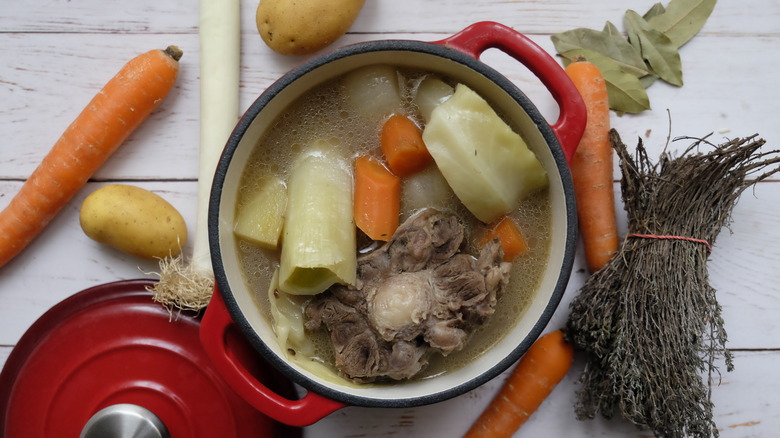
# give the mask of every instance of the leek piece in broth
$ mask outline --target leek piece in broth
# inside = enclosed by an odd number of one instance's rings
[[[284,292],[296,295],[314,295],[322,292],[335,283],[354,285],[356,278],[356,232],[353,216],[353,182],[352,171],[346,159],[339,155],[333,145],[320,140],[303,152],[293,163],[288,181],[288,201],[283,235],[279,274],[279,287]]]

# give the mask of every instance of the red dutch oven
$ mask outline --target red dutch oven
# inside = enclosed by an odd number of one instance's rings
[[[118,281],[89,288],[73,295],[49,309],[26,331],[9,356],[0,374],[0,437],[11,438],[47,437],[186,437],[190,438],[301,437],[301,431],[273,421],[237,395],[221,377],[202,347],[199,337],[200,318],[184,313],[172,315],[153,299],[147,288],[155,283],[146,279]],[[249,365],[246,371],[289,397],[296,396],[292,384],[268,366],[242,337],[227,336],[233,355]]]
[[[444,40],[433,42],[397,40],[373,41],[347,46],[314,58],[291,71],[274,83],[254,102],[241,119],[228,141],[215,174],[209,208],[209,238],[217,289],[203,319],[200,334],[204,348],[225,380],[250,404],[270,417],[290,425],[309,425],[345,405],[376,407],[407,407],[434,403],[463,394],[497,376],[520,358],[542,332],[556,309],[565,290],[573,264],[577,232],[575,203],[568,164],[584,130],[587,115],[581,96],[555,59],[522,34],[498,23],[479,22]],[[290,362],[277,343],[271,323],[255,302],[255,292],[249,289],[239,268],[237,243],[232,232],[240,177],[249,156],[265,131],[292,101],[317,85],[355,69],[372,64],[389,64],[437,72],[467,85],[481,95],[519,131],[540,160],[549,175],[552,206],[552,231],[549,258],[536,295],[516,324],[504,338],[483,355],[457,370],[431,378],[407,381],[385,386],[360,386],[341,384],[326,380]],[[524,65],[543,83],[559,106],[558,119],[552,125],[548,123],[529,99],[508,79],[477,59],[488,48],[498,48]],[[238,331],[277,370],[308,391],[301,399],[292,400],[275,393],[246,370],[252,367],[232,351],[229,335]]]

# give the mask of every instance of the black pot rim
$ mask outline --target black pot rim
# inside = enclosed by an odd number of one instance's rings
[[[562,299],[572,270],[577,238],[577,219],[571,175],[558,139],[550,126],[535,106],[517,86],[491,67],[466,54],[439,44],[412,40],[378,40],[349,45],[310,59],[284,75],[265,90],[246,111],[231,134],[216,169],[209,201],[208,226],[209,244],[216,283],[231,316],[251,345],[279,371],[301,386],[322,396],[352,406],[377,407],[410,407],[431,404],[455,397],[471,390],[494,378],[507,369],[521,357],[541,334],[552,317]],[[248,322],[231,291],[223,264],[219,238],[219,212],[223,186],[228,168],[241,139],[255,119],[274,97],[301,77],[323,65],[356,55],[382,51],[407,51],[424,53],[454,61],[484,76],[495,83],[514,99],[529,116],[539,130],[550,149],[562,179],[567,221],[564,254],[559,276],[550,299],[542,313],[528,334],[510,353],[477,377],[453,387],[432,394],[409,398],[393,399],[382,399],[357,396],[321,384],[306,377],[272,352]]]

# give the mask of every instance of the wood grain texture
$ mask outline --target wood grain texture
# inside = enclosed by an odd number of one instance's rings
[[[349,407],[334,413],[307,429],[307,436],[336,436],[389,438],[399,436],[425,437],[442,436],[460,436],[457,432],[451,435],[442,434],[442,431],[465,431],[478,416],[506,377],[507,373],[460,397],[429,406],[411,409],[380,409]],[[780,371],[769,365],[772,360],[780,360],[780,352],[740,352],[735,355],[736,369],[723,375],[720,384],[713,389],[717,425],[721,438],[771,437],[780,426],[780,413],[771,407],[776,406],[776,393],[780,388]],[[576,421],[573,408],[577,386],[576,380],[584,365],[576,359],[571,371],[515,436],[520,437],[572,437],[589,438],[604,437],[627,438],[652,438],[652,434],[640,431],[626,422],[599,418],[592,420]],[[745,399],[744,391],[752,395]],[[759,380],[753,376],[763,376]]]
[[[167,0],[140,0],[122,3],[91,0],[9,1],[0,17],[0,161],[0,208],[4,207],[65,128],[104,83],[130,58],[146,50],[177,44],[184,50],[179,81],[164,104],[139,128],[33,244],[0,272],[0,367],[20,337],[41,314],[70,295],[93,285],[129,278],[153,277],[158,263],[136,259],[89,240],[78,226],[78,210],[83,198],[102,185],[121,180],[159,193],[181,212],[193,232],[196,202],[199,92],[198,20],[196,3]],[[653,110],[635,116],[611,117],[629,147],[641,137],[652,156],[666,148],[667,137],[712,135],[712,141],[757,133],[768,140],[767,148],[780,148],[780,101],[775,90],[777,64],[780,59],[780,2],[774,0],[720,1],[703,30],[681,49],[685,85],[679,88],[657,82],[648,91]],[[780,358],[780,271],[776,266],[780,256],[780,177],[745,192],[735,208],[730,229],[721,231],[707,267],[723,308],[731,348],[736,349],[735,372],[725,374],[713,393],[721,436],[731,438],[775,436],[780,425],[780,373],[775,365]],[[658,0],[543,1],[539,0],[480,2],[461,0],[369,0],[348,34],[320,53],[348,44],[380,39],[440,40],[479,20],[496,20],[525,33],[550,54],[555,52],[550,35],[577,27],[601,28],[608,19],[621,28],[623,13],[628,7],[642,13]],[[462,396],[435,405],[405,409],[344,408],[304,430],[306,437],[393,437],[460,436],[488,403],[506,374]],[[620,421],[576,421],[572,406],[582,363],[579,359],[571,373],[516,436],[585,437],[651,437]],[[271,83],[309,57],[286,57],[274,53],[263,44],[254,27],[255,1],[242,1],[241,110],[245,110]],[[548,91],[519,63],[497,50],[489,50],[481,58],[522,89],[550,122],[556,119],[559,111]],[[570,285],[547,330],[562,326],[566,318],[568,305],[588,276],[579,247]],[[621,236],[625,235],[626,224],[618,194],[617,204]],[[677,151],[688,144],[673,142],[668,148]]]
[[[0,34],[0,42],[15,62],[0,65],[0,90],[4,103],[0,108],[0,138],[13,140],[0,149],[0,178],[21,180],[27,177],[63,131],[108,79],[132,56],[149,48],[178,44],[184,51],[179,79],[170,96],[125,143],[96,175],[97,179],[197,179],[198,105],[199,101],[197,35],[110,35]],[[766,139],[780,138],[780,124],[765,122],[765,114],[780,114],[780,100],[767,98],[765,85],[775,81],[772,69],[757,69],[749,60],[763,58],[766,53],[778,52],[777,38],[715,37],[694,38],[682,51],[686,84],[680,88],[658,82],[648,90],[653,110],[638,115],[612,116],[612,123],[630,146],[641,136],[651,154],[658,154],[665,147],[670,128],[672,136],[703,136],[714,132],[713,141],[758,133]],[[274,81],[302,61],[272,53],[264,46],[247,41],[255,36],[243,35],[240,105],[242,112]],[[557,118],[558,109],[550,94],[530,72],[509,56],[496,50],[488,50],[481,59],[514,82],[533,102],[551,123]],[[378,35],[347,35],[342,42],[346,44],[375,39],[413,39],[432,41],[442,37],[434,33]],[[550,53],[555,53],[549,36],[532,36],[533,40]],[[729,53],[716,62],[713,53]],[[712,74],[726,70],[730,74]],[[46,68],[54,63],[56,69]]]
[[[107,183],[89,183],[53,221],[45,231],[23,252],[8,264],[0,278],[0,345],[14,345],[29,326],[48,309],[72,294],[95,285],[123,279],[146,278],[156,278],[152,273],[158,271],[158,262],[154,260],[145,260],[133,257],[91,240],[82,231],[79,224],[79,209],[85,197]],[[188,222],[188,234],[193,236],[197,184],[193,182],[156,182],[138,181],[131,184],[153,191],[174,206]],[[0,183],[0,194],[15,193],[21,183]],[[4,195],[0,200],[0,208],[4,207],[8,199]],[[191,242],[187,242],[184,251],[191,255]]]
[[[620,26],[626,8],[642,13],[650,8],[658,0],[633,0],[629,2],[610,0],[587,2],[576,0],[563,0],[552,2],[528,0],[489,1],[455,0],[421,1],[417,0],[369,0],[351,28],[350,33],[369,34],[432,32],[437,33],[450,33],[477,21],[488,20],[501,21],[527,34],[546,34],[577,27],[588,27],[600,29],[607,19]],[[190,2],[146,0],[118,3],[112,2],[51,0],[33,2],[15,3],[7,8],[0,18],[1,32],[112,33],[197,33],[197,8]],[[778,36],[779,32],[774,19],[780,12],[780,6],[775,0],[749,0],[740,2],[724,0],[718,3],[716,14],[703,31],[707,34],[758,35]],[[254,18],[258,1],[242,1],[242,32],[256,34]],[[733,23],[751,23],[742,27]]]

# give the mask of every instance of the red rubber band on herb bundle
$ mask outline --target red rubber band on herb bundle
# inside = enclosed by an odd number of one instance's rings
[[[667,235],[662,235],[642,234],[632,233],[626,237],[633,237],[651,239],[674,240],[688,241],[705,245],[709,253],[713,251],[710,243],[706,240],[683,236]]]

